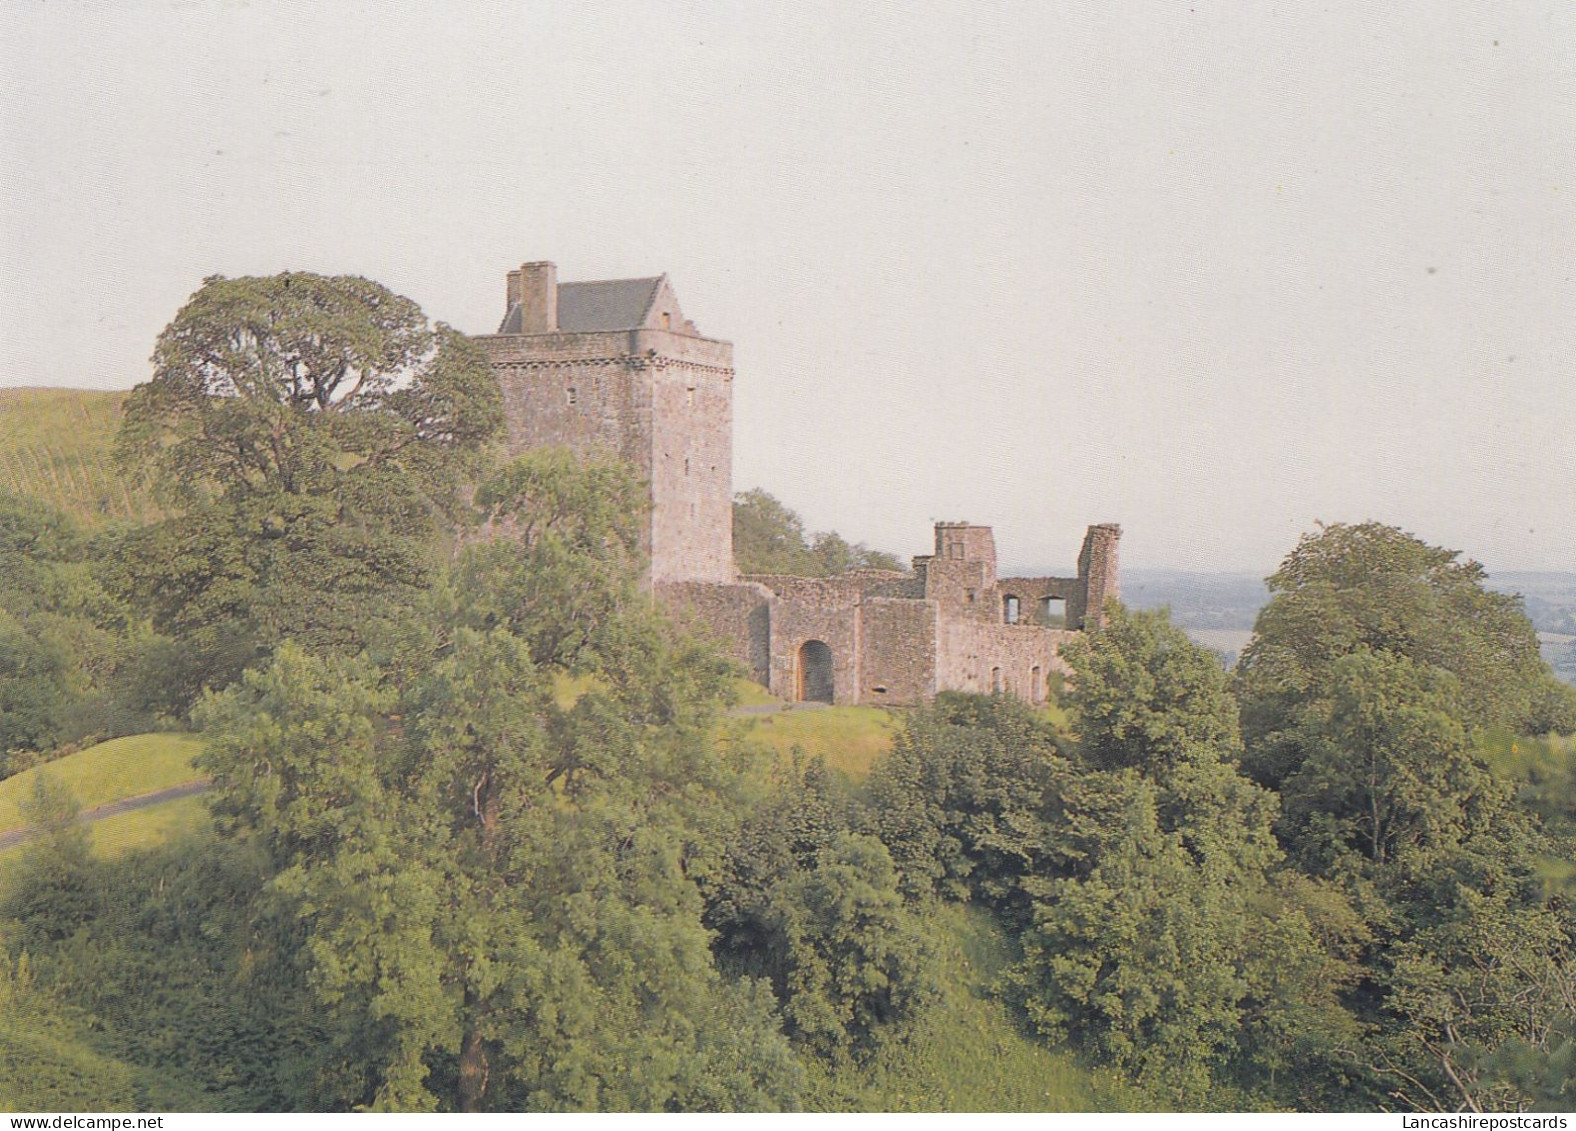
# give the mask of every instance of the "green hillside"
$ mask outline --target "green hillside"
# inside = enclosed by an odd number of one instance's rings
[[[131,492],[113,464],[110,452],[125,392],[25,388],[0,390],[0,489],[44,499],[89,526],[111,519],[144,519],[152,515],[151,505]]]
[[[191,762],[202,746],[200,738],[186,734],[145,734],[107,741],[0,781],[0,833],[25,823],[20,807],[31,795],[36,777],[46,773],[68,789],[84,809],[174,786],[201,776]]]

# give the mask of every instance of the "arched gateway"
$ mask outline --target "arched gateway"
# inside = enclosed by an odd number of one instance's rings
[[[810,640],[803,644],[798,653],[798,700],[803,701],[816,701],[831,704],[834,698],[834,668],[832,651],[828,645],[818,640]]]

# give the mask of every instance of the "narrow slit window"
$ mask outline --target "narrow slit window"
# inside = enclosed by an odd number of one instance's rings
[[[577,404],[578,396],[577,388],[574,386],[567,386],[566,393],[567,404],[572,405]]]

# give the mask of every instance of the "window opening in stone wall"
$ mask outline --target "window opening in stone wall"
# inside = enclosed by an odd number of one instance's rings
[[[1048,627],[1061,628],[1066,627],[1066,600],[1052,597],[1048,597],[1041,600],[1041,622]]]
[[[687,393],[687,402],[690,407],[694,406],[696,388],[693,386],[689,386],[686,391]]]
[[[691,462],[689,458],[686,458],[684,462],[684,475],[689,477],[690,473]]]
[[[992,694],[1001,694],[1003,690],[1002,675],[1002,669],[994,666],[991,670],[991,690]]]
[[[975,590],[970,589],[966,591],[966,599],[969,604],[975,603],[977,595]]]
[[[662,315],[662,326],[664,330],[671,330],[671,314],[665,311]]]
[[[1031,668],[1031,694],[1030,699],[1031,703],[1038,703],[1043,700],[1042,671],[1040,666],[1036,665]]]
[[[577,388],[573,386],[569,386],[566,391],[567,401],[568,405],[575,405],[577,402]]]
[[[834,667],[832,651],[828,645],[818,640],[809,640],[798,651],[798,701],[832,703],[834,690]]]
[[[1011,625],[1019,623],[1020,615],[1020,599],[1014,595],[1006,595],[1003,599],[1003,619],[1005,624]]]

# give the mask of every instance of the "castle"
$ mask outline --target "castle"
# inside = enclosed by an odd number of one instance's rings
[[[933,554],[915,557],[911,572],[862,570],[824,579],[736,573],[732,550],[732,345],[702,336],[683,315],[667,277],[558,283],[555,264],[537,261],[508,273],[506,313],[496,334],[479,337],[504,394],[510,453],[558,445],[587,457],[617,457],[635,467],[649,484],[652,507],[641,533],[649,564],[646,584],[656,598],[718,644],[772,692],[789,700],[906,705],[926,701],[942,690],[1010,693],[1035,703],[1046,699],[1051,673],[1065,670],[1060,646],[1079,630],[1099,624],[1105,599],[1118,595],[1118,526],[1094,525],[1086,532],[1075,577],[998,577],[992,529],[964,523],[937,523]]]

